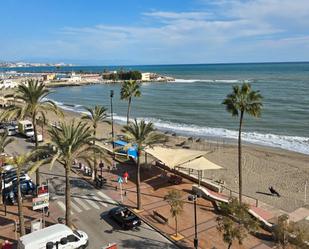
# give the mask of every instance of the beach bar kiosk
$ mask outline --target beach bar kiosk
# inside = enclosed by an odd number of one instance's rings
[[[129,148],[125,148],[128,144],[127,142],[120,140],[118,140],[114,142],[115,149],[116,148],[123,148],[117,152],[123,154],[124,154],[133,159],[136,160],[138,155],[136,147],[133,146]]]

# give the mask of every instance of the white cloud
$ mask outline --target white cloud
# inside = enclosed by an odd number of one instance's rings
[[[102,24],[86,27],[65,27],[55,35],[55,40],[35,42],[25,47],[34,52],[43,51],[48,55],[64,55],[71,58],[103,58],[110,61],[114,59],[136,63],[189,63],[237,61],[274,60],[296,58],[303,60],[309,60],[309,52],[301,51],[300,47],[307,47],[308,42],[309,10],[309,0],[252,0],[248,1],[232,0],[207,0],[208,8],[201,7],[199,11],[178,12],[172,11],[154,11],[141,13],[142,18],[145,22],[140,25],[112,25]],[[296,56],[290,56],[294,52]]]
[[[153,17],[161,19],[189,19],[198,20],[207,18],[212,17],[212,14],[207,12],[173,12],[159,11],[156,11],[152,12],[147,12],[143,13],[144,16]]]

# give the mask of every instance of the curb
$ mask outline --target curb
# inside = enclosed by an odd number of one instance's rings
[[[183,249],[187,249],[187,247],[182,246],[177,243],[177,242],[172,239],[165,233],[150,223],[138,214],[135,212],[134,212],[132,208],[129,208],[131,212],[132,212],[137,216],[146,224],[154,230],[160,234],[169,241],[173,243],[173,244],[179,248]],[[86,178],[82,175],[81,177],[86,181],[97,189],[101,189],[99,188],[97,188],[93,182]],[[116,203],[120,206],[126,206],[124,205],[118,201],[115,200]],[[74,169],[71,169],[74,173],[80,176]]]

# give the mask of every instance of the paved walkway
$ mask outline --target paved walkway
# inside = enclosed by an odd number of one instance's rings
[[[151,169],[144,169],[142,172],[142,182],[141,186],[143,210],[140,214],[145,220],[158,229],[168,237],[175,233],[175,221],[171,216],[169,211],[170,207],[164,199],[164,197],[170,189],[177,189],[181,191],[183,195],[183,199],[185,203],[183,212],[178,221],[179,233],[185,238],[178,243],[187,249],[193,247],[194,231],[194,219],[193,204],[186,199],[191,192],[192,182],[185,180],[182,184],[176,185],[172,185],[168,183],[168,178],[161,176],[161,169],[152,166]],[[198,230],[199,248],[226,248],[227,245],[222,241],[222,235],[216,230],[217,222],[216,221],[217,215],[211,202],[207,200],[200,198],[197,203]],[[127,184],[123,184],[123,200],[125,204],[133,208],[136,207],[136,189],[135,184],[130,180],[134,181],[135,169],[135,165],[119,165],[117,170],[109,172],[103,171],[104,176],[109,180],[105,188],[105,193],[114,199],[121,201],[119,185],[117,181],[118,176],[123,174],[124,170],[128,171],[130,176]],[[252,248],[270,248],[272,244],[268,241],[271,239],[271,235],[261,229],[260,234],[265,239],[263,240],[250,235],[241,246],[236,243],[232,248],[238,248],[243,249]],[[153,209],[168,218],[168,224],[163,224],[157,221],[153,215]]]

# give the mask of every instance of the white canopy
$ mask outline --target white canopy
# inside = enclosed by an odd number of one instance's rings
[[[205,154],[207,152],[201,151],[192,150],[184,149],[174,149],[161,147],[157,146],[158,147],[150,148],[146,149],[145,151],[155,157],[167,166],[173,169],[178,166],[181,166],[185,163],[193,160]]]
[[[184,164],[179,165],[179,167],[184,168],[196,170],[213,170],[222,169],[222,167],[210,161],[204,157],[200,157],[191,161],[183,163]]]

